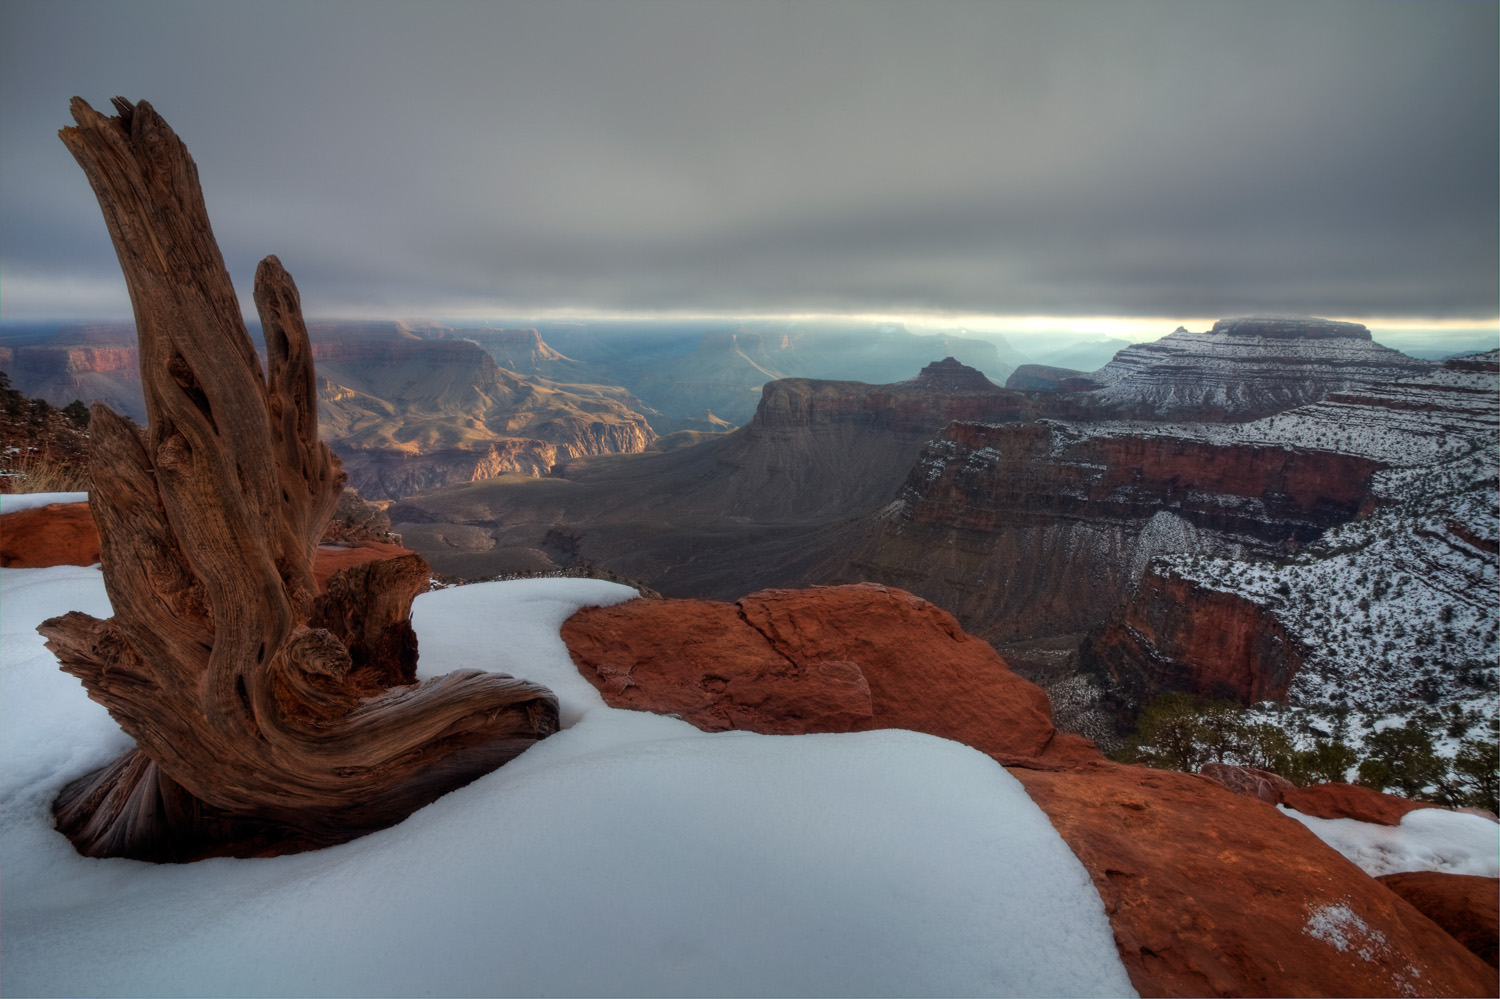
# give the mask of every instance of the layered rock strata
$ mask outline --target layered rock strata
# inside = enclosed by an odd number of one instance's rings
[[[1458,700],[1494,704],[1500,631],[1500,519],[1494,501],[1500,478],[1500,390],[1495,351],[1352,395],[1342,394],[1253,424],[1186,430],[1208,445],[1336,449],[1307,457],[1333,469],[1360,460],[1387,466],[1368,479],[1368,516],[1333,525],[1321,538],[1294,551],[1245,553],[1234,559],[1203,552],[1164,552],[1150,565],[1132,597],[1084,644],[1083,667],[1111,679],[1126,699],[1146,699],[1165,690],[1217,691],[1249,702],[1266,696],[1311,705],[1343,704],[1367,710],[1390,710],[1412,701],[1440,703]],[[1215,632],[1261,635],[1253,642],[1206,641]]]
[[[1291,681],[1302,666],[1307,652],[1266,608],[1237,594],[1205,588],[1189,580],[1148,570],[1123,608],[1099,632],[1088,637],[1079,651],[1083,662],[1098,667],[1113,700],[1130,710],[1164,691],[1184,691],[1209,699],[1227,698],[1243,704],[1285,700]]]
[[[1133,432],[1127,425],[1083,428],[1047,421],[1001,425],[954,423],[922,451],[896,501],[883,511],[837,572],[838,579],[873,578],[904,586],[949,608],[984,636],[1004,641],[1085,630],[1105,619],[1137,581],[1149,558],[1164,551],[1235,552],[1300,546],[1364,511],[1377,463],[1363,458],[1260,446],[1223,446],[1210,442]]]
[[[39,397],[60,408],[76,399],[88,403],[100,401],[135,418],[145,416],[133,326],[93,325],[64,327],[50,342],[17,344],[0,348],[0,368],[10,376],[13,385],[31,397]]]
[[[335,336],[314,342],[320,402],[320,429],[344,461],[352,486],[371,499],[398,499],[409,494],[510,472],[544,476],[561,460],[604,453],[642,452],[656,438],[643,415],[629,408],[624,390],[586,386],[563,386],[501,370],[490,355],[468,340],[425,341],[400,330],[350,331],[341,327]]]
[[[1068,405],[1112,417],[1182,420],[1250,420],[1317,401],[1334,392],[1355,391],[1435,367],[1434,363],[1416,359],[1375,343],[1364,325],[1320,319],[1249,318],[1219,320],[1208,332],[1191,332],[1181,327],[1163,338],[1122,349],[1106,367],[1085,375],[1029,371],[1015,388],[1082,394]]]

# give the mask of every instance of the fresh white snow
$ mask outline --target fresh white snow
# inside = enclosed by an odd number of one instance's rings
[[[984,755],[956,743],[905,731],[789,737],[700,732],[675,718],[610,709],[571,664],[556,629],[578,606],[628,600],[633,590],[593,580],[554,579],[481,584],[424,594],[414,608],[425,676],[465,666],[509,671],[545,683],[559,694],[565,729],[499,770],[421,810],[399,826],[331,850],[267,860],[215,860],[177,867],[81,858],[50,826],[49,805],[61,784],[116,755],[129,742],[43,647],[33,628],[42,618],[75,608],[106,617],[108,604],[97,569],[0,570],[0,992],[9,995],[1134,995],[1087,873],[1016,780]]]
[[[53,492],[49,493],[34,493],[0,494],[0,515],[43,506],[54,503],[63,503],[86,502],[88,498],[87,492]]]
[[[1317,836],[1371,876],[1414,871],[1432,871],[1500,878],[1500,824],[1480,815],[1435,808],[1415,810],[1404,815],[1399,826],[1388,826],[1349,818],[1321,819],[1278,805],[1285,814],[1303,823]]]

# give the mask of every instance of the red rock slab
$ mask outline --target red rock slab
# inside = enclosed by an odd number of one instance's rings
[[[1434,806],[1430,803],[1415,801],[1398,796],[1382,793],[1363,786],[1340,783],[1325,783],[1281,790],[1281,803],[1301,813],[1324,819],[1351,818],[1366,822],[1392,826],[1399,825],[1403,816],[1413,810]]]
[[[1500,879],[1433,871],[1388,874],[1377,879],[1445,930],[1462,944],[1491,966],[1500,966]]]
[[[612,607],[583,609],[563,624],[562,634],[576,665],[614,707],[676,715],[705,731],[745,730],[769,734],[796,734],[811,731],[851,731],[874,716],[870,687],[858,666],[844,659],[795,660],[782,655],[758,632],[746,624],[733,604],[692,600],[635,600]]]
[[[1048,700],[1042,689],[1015,675],[989,644],[964,633],[954,618],[941,608],[908,592],[871,583],[803,590],[765,590],[737,602],[745,620],[790,658],[798,661],[837,658],[858,663],[869,682],[876,714],[868,728],[904,728],[949,738],[985,752],[1039,757],[1056,735]]]
[[[100,562],[100,546],[99,537],[87,503],[56,503],[0,515],[0,566],[19,568],[41,568],[62,565],[89,566]]]
[[[0,567],[39,568],[61,565],[92,566],[100,561],[99,537],[87,502],[56,503],[0,515]],[[402,546],[372,541],[361,541],[349,546],[321,545],[315,557],[314,572],[321,590],[337,571],[375,561],[415,554]]]
[[[636,600],[610,608],[585,608],[565,623],[561,633],[578,667],[613,706],[675,714],[705,730],[741,729],[776,734],[903,728],[946,737],[1003,758],[1098,759],[1098,752],[1086,738],[1057,736],[1044,691],[1015,675],[989,645],[964,633],[950,614],[904,591],[871,584],[792,590],[767,590],[730,604],[684,600]]]
[[[1061,770],[1011,769],[1091,874],[1113,928],[1117,947],[1134,986],[1144,996],[1495,996],[1495,971],[1423,915],[1272,806],[1200,776],[1101,762]]]

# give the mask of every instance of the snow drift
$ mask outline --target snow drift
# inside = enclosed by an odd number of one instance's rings
[[[617,603],[634,595],[628,588],[590,580],[541,580],[476,585],[424,594],[414,607],[424,676],[472,666],[513,673],[551,686],[561,699],[564,730],[509,764],[434,803],[393,828],[340,847],[289,857],[165,866],[81,858],[50,825],[50,802],[62,784],[121,752],[127,739],[43,648],[35,624],[71,608],[105,617],[109,607],[97,569],[59,568],[0,572],[0,749],[6,762],[1,777],[0,989],[9,994],[499,995],[504,994],[643,995],[1134,995],[1090,877],[1018,783],[990,758],[956,743],[905,731],[787,737],[700,732],[673,718],[611,709],[576,671],[558,635],[559,625],[581,605]]]

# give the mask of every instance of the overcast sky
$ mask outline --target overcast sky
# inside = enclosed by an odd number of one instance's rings
[[[215,231],[242,291],[261,256],[277,253],[298,281],[309,314],[346,316],[565,313],[853,313],[1184,318],[1271,313],[1491,323],[1498,309],[1497,5],[1493,3],[920,2],[150,3],[2,2],[0,16],[0,318],[128,316],[129,305],[95,199],[56,134],[74,94],[105,110],[113,94],[150,101],[186,142],[197,161]]]

